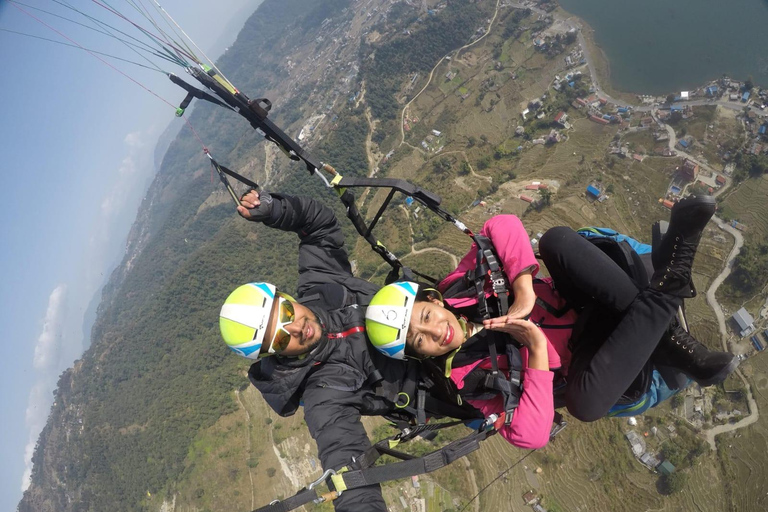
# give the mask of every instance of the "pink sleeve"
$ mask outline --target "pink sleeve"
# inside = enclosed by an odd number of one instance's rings
[[[500,259],[506,275],[512,282],[524,270],[532,267],[532,275],[538,273],[539,265],[535,257],[527,232],[519,218],[513,215],[497,215],[486,221],[480,233],[490,239]]]
[[[554,418],[553,387],[553,372],[528,368],[523,371],[524,387],[518,408],[515,411],[510,425],[504,426],[499,430],[499,434],[512,444],[518,447],[526,449],[537,449],[547,445]],[[503,410],[503,400],[500,395],[488,400],[469,400],[470,404],[481,411],[486,417],[493,413],[498,414]]]
[[[539,265],[535,257],[526,231],[520,219],[513,215],[497,215],[486,221],[480,233],[490,239],[500,259],[505,272],[511,282],[524,270],[533,267],[531,274],[535,275],[539,269]],[[473,243],[470,249],[462,259],[456,269],[449,274],[439,283],[438,288],[441,292],[445,291],[452,283],[466,274],[467,270],[474,270],[476,266],[477,245]]]

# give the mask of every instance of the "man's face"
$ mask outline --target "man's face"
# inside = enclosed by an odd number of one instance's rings
[[[278,306],[281,301],[276,297],[273,306],[268,327],[265,333],[264,343],[262,354],[267,354],[271,343],[275,336],[275,332],[278,328],[290,336],[287,347],[278,354],[286,356],[297,356],[309,352],[319,341],[322,335],[322,328],[315,314],[308,308],[296,302],[289,301],[293,308],[294,314],[292,321],[280,327],[280,314]]]

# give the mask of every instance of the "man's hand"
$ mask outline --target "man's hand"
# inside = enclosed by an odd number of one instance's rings
[[[245,219],[251,219],[251,215],[249,210],[257,207],[261,204],[259,192],[255,189],[251,189],[243,195],[240,199],[240,204],[237,208],[238,213]]]

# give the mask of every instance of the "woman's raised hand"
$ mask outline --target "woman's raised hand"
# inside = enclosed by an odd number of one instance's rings
[[[529,348],[538,348],[542,346],[546,347],[547,338],[538,326],[531,321],[518,319],[508,315],[506,316],[490,319],[483,322],[485,328],[492,330],[506,333],[512,336],[522,344]]]

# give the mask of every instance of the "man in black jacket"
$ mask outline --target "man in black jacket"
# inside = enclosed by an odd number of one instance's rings
[[[290,350],[257,361],[249,368],[249,379],[273,409],[281,416],[291,416],[303,402],[306,423],[318,447],[318,454],[324,469],[338,469],[348,464],[371,445],[360,420],[361,415],[383,415],[393,410],[392,391],[405,376],[405,367],[402,362],[389,359],[368,348],[364,330],[364,308],[379,287],[353,276],[340,227],[335,215],[329,208],[310,198],[265,193],[252,190],[243,196],[238,211],[242,217],[280,230],[296,232],[300,238],[298,295],[293,322],[282,327],[291,335]],[[337,512],[387,511],[379,485],[345,491],[334,503]],[[269,325],[264,339],[271,340],[276,326]]]

